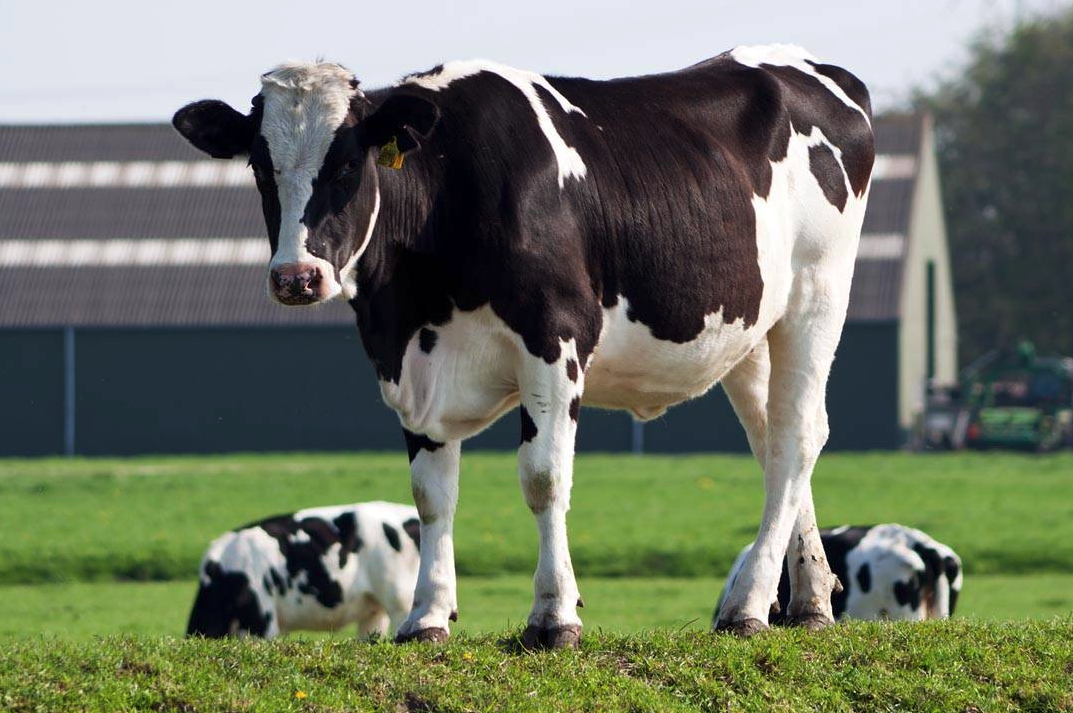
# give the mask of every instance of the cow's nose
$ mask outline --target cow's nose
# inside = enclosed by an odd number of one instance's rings
[[[280,300],[286,303],[293,303],[314,300],[318,297],[320,287],[323,277],[320,267],[309,264],[296,263],[284,265],[271,269],[270,273],[273,289]]]

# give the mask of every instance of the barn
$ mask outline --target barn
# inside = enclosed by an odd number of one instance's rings
[[[387,450],[402,447],[397,417],[382,404],[373,371],[364,357],[349,308],[340,303],[301,311],[276,305],[266,297],[267,246],[258,196],[244,162],[207,161],[164,124],[128,125],[0,126],[0,393],[4,393],[0,455],[182,453],[282,450]],[[900,448],[921,410],[926,380],[951,384],[956,376],[956,320],[931,124],[927,116],[905,114],[876,118],[877,165],[858,258],[847,325],[830,380],[831,448],[855,450]],[[720,389],[652,421],[641,425],[624,414],[589,410],[579,425],[579,450],[669,452],[747,449],[744,436]],[[312,392],[337,394],[330,401],[277,392],[275,384],[294,367],[297,353],[318,355],[302,375]],[[469,443],[470,447],[512,449],[517,445],[517,422],[508,417]]]

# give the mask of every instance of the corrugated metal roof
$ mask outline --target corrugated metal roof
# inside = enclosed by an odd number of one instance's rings
[[[214,238],[264,236],[265,230],[259,195],[254,188],[232,188],[180,187],[163,189],[100,188],[46,189],[0,189],[0,239],[32,238],[45,239],[169,238],[188,237]]]
[[[167,125],[0,126],[0,239],[9,243],[0,255],[23,256],[0,268],[0,326],[88,325],[133,326],[168,325],[296,325],[353,324],[349,308],[339,303],[312,310],[287,309],[268,300],[265,290],[266,267],[249,263],[249,239],[265,235],[259,197],[252,185],[243,186],[234,169],[222,163],[209,164]],[[882,155],[872,187],[848,316],[849,322],[897,319],[902,269],[897,247],[906,240],[922,126],[920,116],[900,115],[876,118],[877,152]],[[49,239],[52,252],[76,241],[116,241],[110,246],[133,252],[130,260],[115,259],[115,251],[93,246],[85,254],[112,256],[107,265],[55,266],[30,255],[18,241]],[[210,251],[223,256],[212,265],[142,264],[150,254],[176,255],[176,244],[188,253],[190,239],[213,241]],[[133,241],[178,241],[138,251]],[[247,257],[227,261],[228,250]]]
[[[337,302],[306,308],[285,307],[270,300],[267,293],[267,271],[264,265],[180,266],[65,268],[38,267],[23,269],[4,269],[0,287],[0,327],[57,326],[187,326],[284,325],[297,326],[354,325],[353,313],[347,305]]]
[[[204,155],[191,147],[169,124],[126,124],[84,125],[40,125],[0,126],[0,160],[13,162],[128,161],[144,160],[155,161],[197,161],[205,159]]]

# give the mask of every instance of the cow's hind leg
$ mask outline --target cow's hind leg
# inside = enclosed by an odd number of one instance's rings
[[[523,637],[523,644],[528,648],[565,648],[578,646],[581,634],[581,622],[576,610],[580,599],[568,547],[566,521],[571,487],[575,432],[584,377],[575,356],[564,351],[563,357],[551,365],[540,359],[527,359],[519,379],[521,426],[521,443],[519,449],[519,477],[526,503],[535,516],[539,533],[539,555],[534,581],[534,602]]]
[[[820,557],[812,561],[813,550],[807,550],[805,568],[791,567],[791,583],[799,582],[798,592],[792,596],[788,614],[792,619],[802,594],[821,590],[824,582],[828,583],[826,607],[829,612],[830,574],[818,543],[810,494],[812,470],[826,437],[826,429],[818,426],[817,415],[823,408],[827,377],[838,342],[845,313],[844,304],[831,304],[820,298],[800,312],[788,315],[768,333],[771,368],[769,387],[764,465],[765,501],[763,517],[757,540],[719,614],[716,628],[745,636],[766,629],[769,610],[777,595],[777,589],[792,530],[800,529],[804,545],[816,544]],[[798,559],[805,550],[798,547],[790,552]],[[821,564],[827,575],[823,578],[817,576]]]
[[[830,593],[842,587],[829,569],[816,522],[811,491],[809,487],[804,490],[787,551],[791,597],[785,602],[780,590],[781,623],[814,629],[833,624]],[[722,385],[747,435],[751,450],[763,469],[766,463],[767,445],[767,403],[771,368],[768,344],[765,339],[723,379]],[[826,409],[821,405],[816,423],[818,441],[823,444],[827,437]]]
[[[420,519],[420,566],[410,615],[397,631],[396,642],[416,641],[444,642],[449,636],[449,621],[454,619],[457,606],[453,542],[453,521],[457,502],[460,449],[460,441],[440,443],[406,432],[407,445],[411,460],[411,478],[413,495]]]

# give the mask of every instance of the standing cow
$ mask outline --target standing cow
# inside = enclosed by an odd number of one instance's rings
[[[945,619],[953,615],[963,582],[961,559],[951,548],[919,530],[896,524],[859,527],[844,526],[820,531],[821,541],[829,564],[842,583],[842,589],[832,595],[833,614],[836,619],[891,620],[921,621],[927,619]],[[789,564],[785,559],[778,590],[779,611],[771,615],[772,623],[786,623],[784,614],[790,599]],[[752,548],[752,543],[742,550],[731,569],[716,615]]]
[[[354,75],[335,64],[286,63],[265,74],[248,115],[214,99],[195,102],[178,111],[172,123],[192,144],[219,159],[248,154],[261,195],[272,253],[268,276],[270,294],[285,305],[309,305],[340,297],[353,306],[365,349],[376,369],[384,399],[400,416],[411,462],[413,495],[421,518],[421,566],[413,608],[397,640],[444,641],[456,598],[452,532],[458,489],[460,443],[517,407],[520,414],[519,476],[525,499],[536,519],[540,542],[534,601],[523,640],[532,646],[575,646],[580,638],[579,597],[565,532],[580,403],[627,410],[648,420],[722,382],[764,469],[766,499],[756,545],[716,626],[746,635],[765,629],[788,541],[793,562],[791,616],[808,627],[832,623],[829,596],[837,581],[826,564],[815,521],[809,478],[828,433],[824,390],[845,317],[874,156],[868,90],[853,75],[790,46],[738,48],[680,71],[608,81],[548,77],[486,61],[451,62],[405,78],[391,88],[364,93]]]
[[[198,592],[188,622],[187,634],[209,637],[246,636],[268,638],[298,630],[334,631],[355,623],[360,636],[384,634],[399,627],[411,609],[419,562],[419,520],[414,507],[384,502],[305,509],[291,514],[274,516],[224,534],[211,543],[201,562]]]

